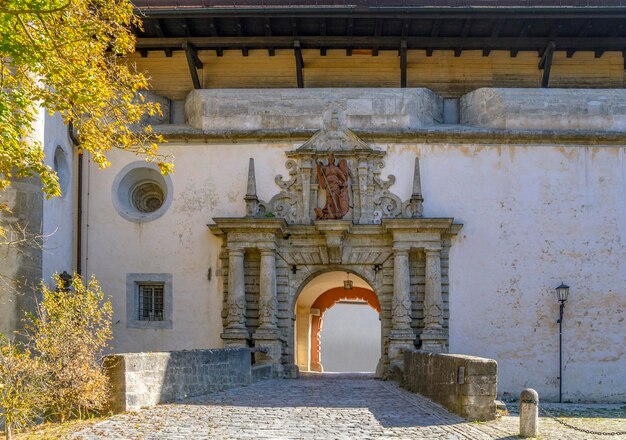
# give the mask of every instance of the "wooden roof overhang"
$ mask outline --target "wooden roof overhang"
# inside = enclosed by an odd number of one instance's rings
[[[174,50],[186,50],[190,65],[200,68],[201,63],[196,54],[196,50],[215,50],[219,57],[226,50],[241,50],[245,57],[250,49],[266,49],[271,57],[276,49],[293,49],[300,75],[303,64],[301,49],[318,49],[323,56],[328,49],[344,49],[349,57],[355,49],[376,56],[380,50],[398,50],[403,77],[402,85],[406,85],[406,50],[422,49],[430,57],[435,50],[452,50],[459,57],[463,50],[481,50],[485,57],[493,50],[507,50],[514,57],[520,51],[537,51],[539,58],[539,68],[544,70],[544,82],[547,87],[553,51],[565,51],[570,58],[576,51],[593,51],[598,58],[606,51],[619,51],[626,54],[626,0],[589,1],[573,0],[317,0],[133,0],[143,23],[143,30],[134,29],[137,39],[136,49],[145,57],[148,51],[164,51],[168,57]]]

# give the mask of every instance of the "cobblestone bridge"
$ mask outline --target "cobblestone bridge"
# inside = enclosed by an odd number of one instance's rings
[[[319,374],[304,377],[298,380],[270,380],[197,398],[189,399],[182,403],[158,406],[136,412],[118,415],[75,434],[73,439],[341,439],[380,439],[384,438],[403,439],[515,439],[518,432],[518,417],[504,417],[494,422],[480,423],[469,423],[419,395],[409,393],[391,382],[378,381],[367,375],[345,375]],[[595,437],[565,428],[553,421],[542,418],[542,439],[590,439]],[[605,430],[616,429],[624,424],[624,419],[614,419]]]

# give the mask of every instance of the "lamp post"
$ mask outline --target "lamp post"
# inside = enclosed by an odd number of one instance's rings
[[[556,289],[557,299],[560,303],[559,310],[559,318],[557,322],[559,325],[559,403],[562,403],[562,325],[564,309],[565,302],[567,301],[569,293],[569,287],[562,282]]]

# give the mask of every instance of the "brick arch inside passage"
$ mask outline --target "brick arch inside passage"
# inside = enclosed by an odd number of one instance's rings
[[[310,357],[310,367],[311,371],[323,372],[323,368],[320,355],[321,351],[320,336],[325,311],[341,301],[364,301],[380,314],[381,309],[379,301],[376,295],[372,290],[360,287],[354,287],[353,289],[347,290],[342,287],[337,287],[328,290],[319,296],[311,306],[312,309],[319,309],[319,316],[312,316],[311,324],[310,341],[311,352]]]

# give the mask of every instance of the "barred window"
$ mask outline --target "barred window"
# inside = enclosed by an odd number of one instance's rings
[[[158,284],[138,284],[138,315],[137,319],[141,321],[164,321],[164,286],[163,282]]]
[[[128,328],[137,328],[143,329],[152,328],[169,329],[173,328],[173,287],[172,274],[168,273],[126,273],[126,324]]]

